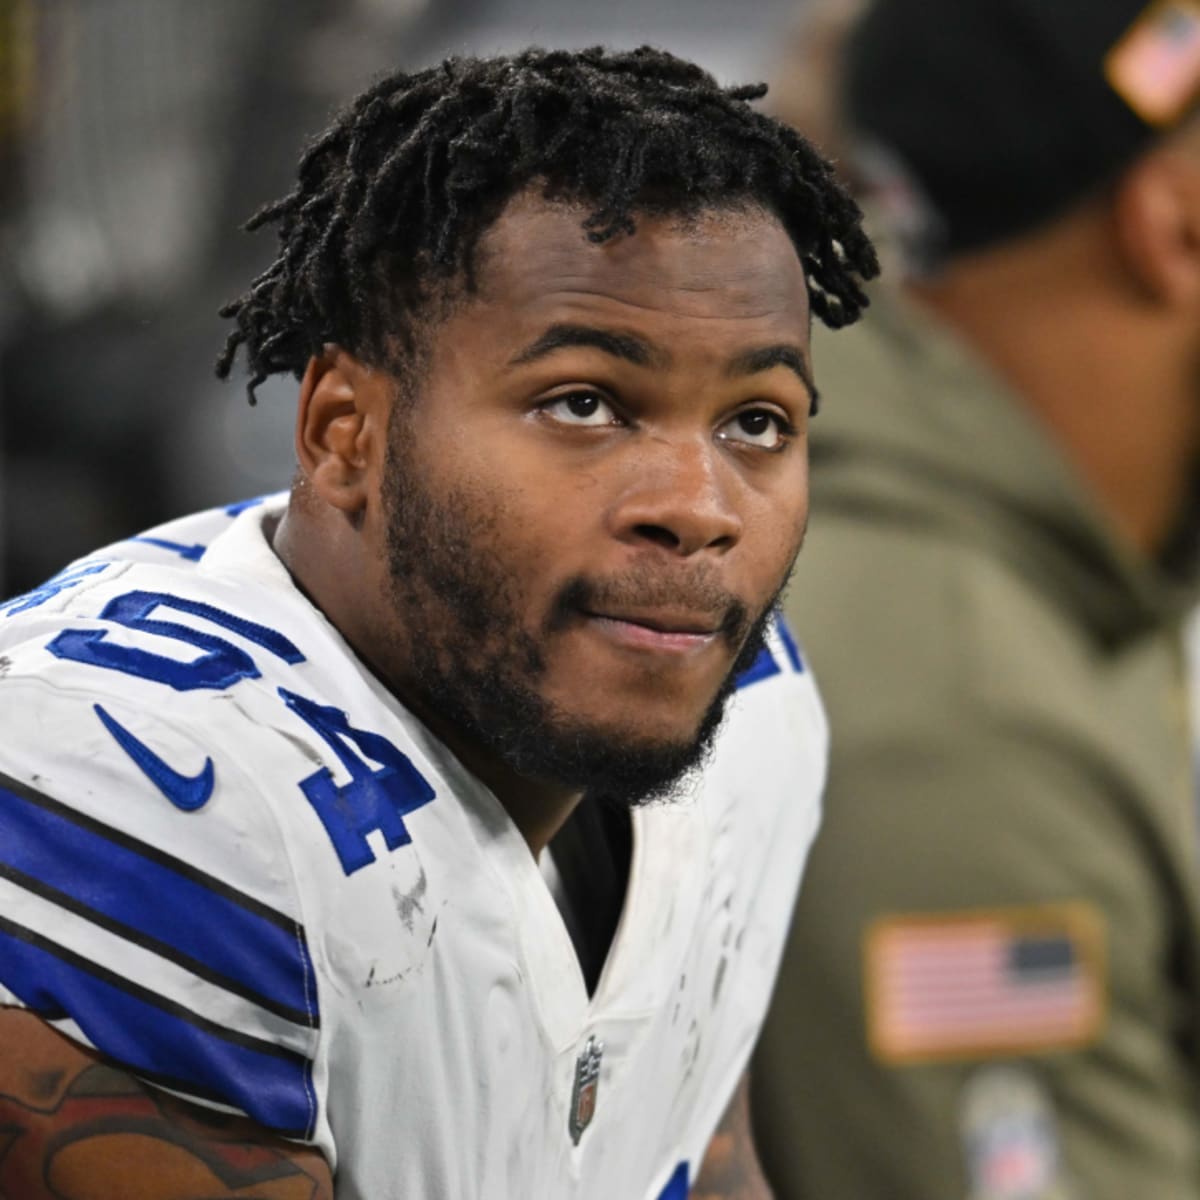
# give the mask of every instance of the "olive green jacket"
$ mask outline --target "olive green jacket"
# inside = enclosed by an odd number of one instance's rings
[[[818,342],[815,367],[828,402],[814,423],[811,528],[785,606],[826,700],[833,738],[824,825],[804,881],[790,945],[756,1064],[755,1124],[779,1200],[1193,1200],[1200,1196],[1200,912],[1193,794],[1176,625],[1182,597],[1118,544],[1080,482],[1024,407],[929,319],[882,295],[861,329]]]

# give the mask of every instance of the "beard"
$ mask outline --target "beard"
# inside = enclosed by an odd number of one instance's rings
[[[765,648],[765,633],[787,573],[772,599],[756,616],[701,569],[640,569],[602,580],[574,577],[560,588],[540,629],[533,633],[523,625],[519,585],[503,555],[496,507],[463,492],[436,494],[423,476],[398,405],[393,411],[383,489],[391,607],[403,620],[403,656],[413,697],[522,778],[553,783],[625,807],[667,797],[683,777],[705,762],[738,678]],[[670,739],[588,721],[563,711],[538,690],[546,671],[546,643],[589,612],[681,603],[697,611],[722,614],[718,633],[736,653],[726,676],[690,737]]]

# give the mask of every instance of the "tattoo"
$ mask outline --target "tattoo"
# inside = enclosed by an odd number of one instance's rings
[[[772,1194],[762,1173],[754,1146],[749,1117],[749,1093],[748,1076],[744,1075],[711,1141],[702,1166],[691,1193],[691,1200],[771,1200]]]
[[[178,1200],[179,1196],[208,1200],[333,1200],[329,1168],[317,1150],[276,1139],[246,1119],[202,1109],[146,1087],[65,1039],[30,1013],[0,1009],[0,1200],[106,1200],[117,1195],[128,1200]]]

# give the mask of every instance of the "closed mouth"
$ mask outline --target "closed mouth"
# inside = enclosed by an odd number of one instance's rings
[[[590,618],[639,626],[658,633],[708,637],[720,632],[723,621],[708,614],[616,612],[585,611],[585,615]]]

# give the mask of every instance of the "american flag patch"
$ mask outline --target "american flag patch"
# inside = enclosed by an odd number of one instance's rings
[[[871,926],[864,941],[868,1037],[875,1055],[887,1063],[902,1063],[958,1057],[979,1058],[1082,1045],[1094,1038],[1103,1021],[1106,1001],[1103,920],[1092,907],[1080,902],[1053,905],[885,918]]]
[[[1104,66],[1108,83],[1144,121],[1155,126],[1168,126],[1179,120],[1200,95],[1200,0],[1157,0],[1136,21],[1107,55]]]

